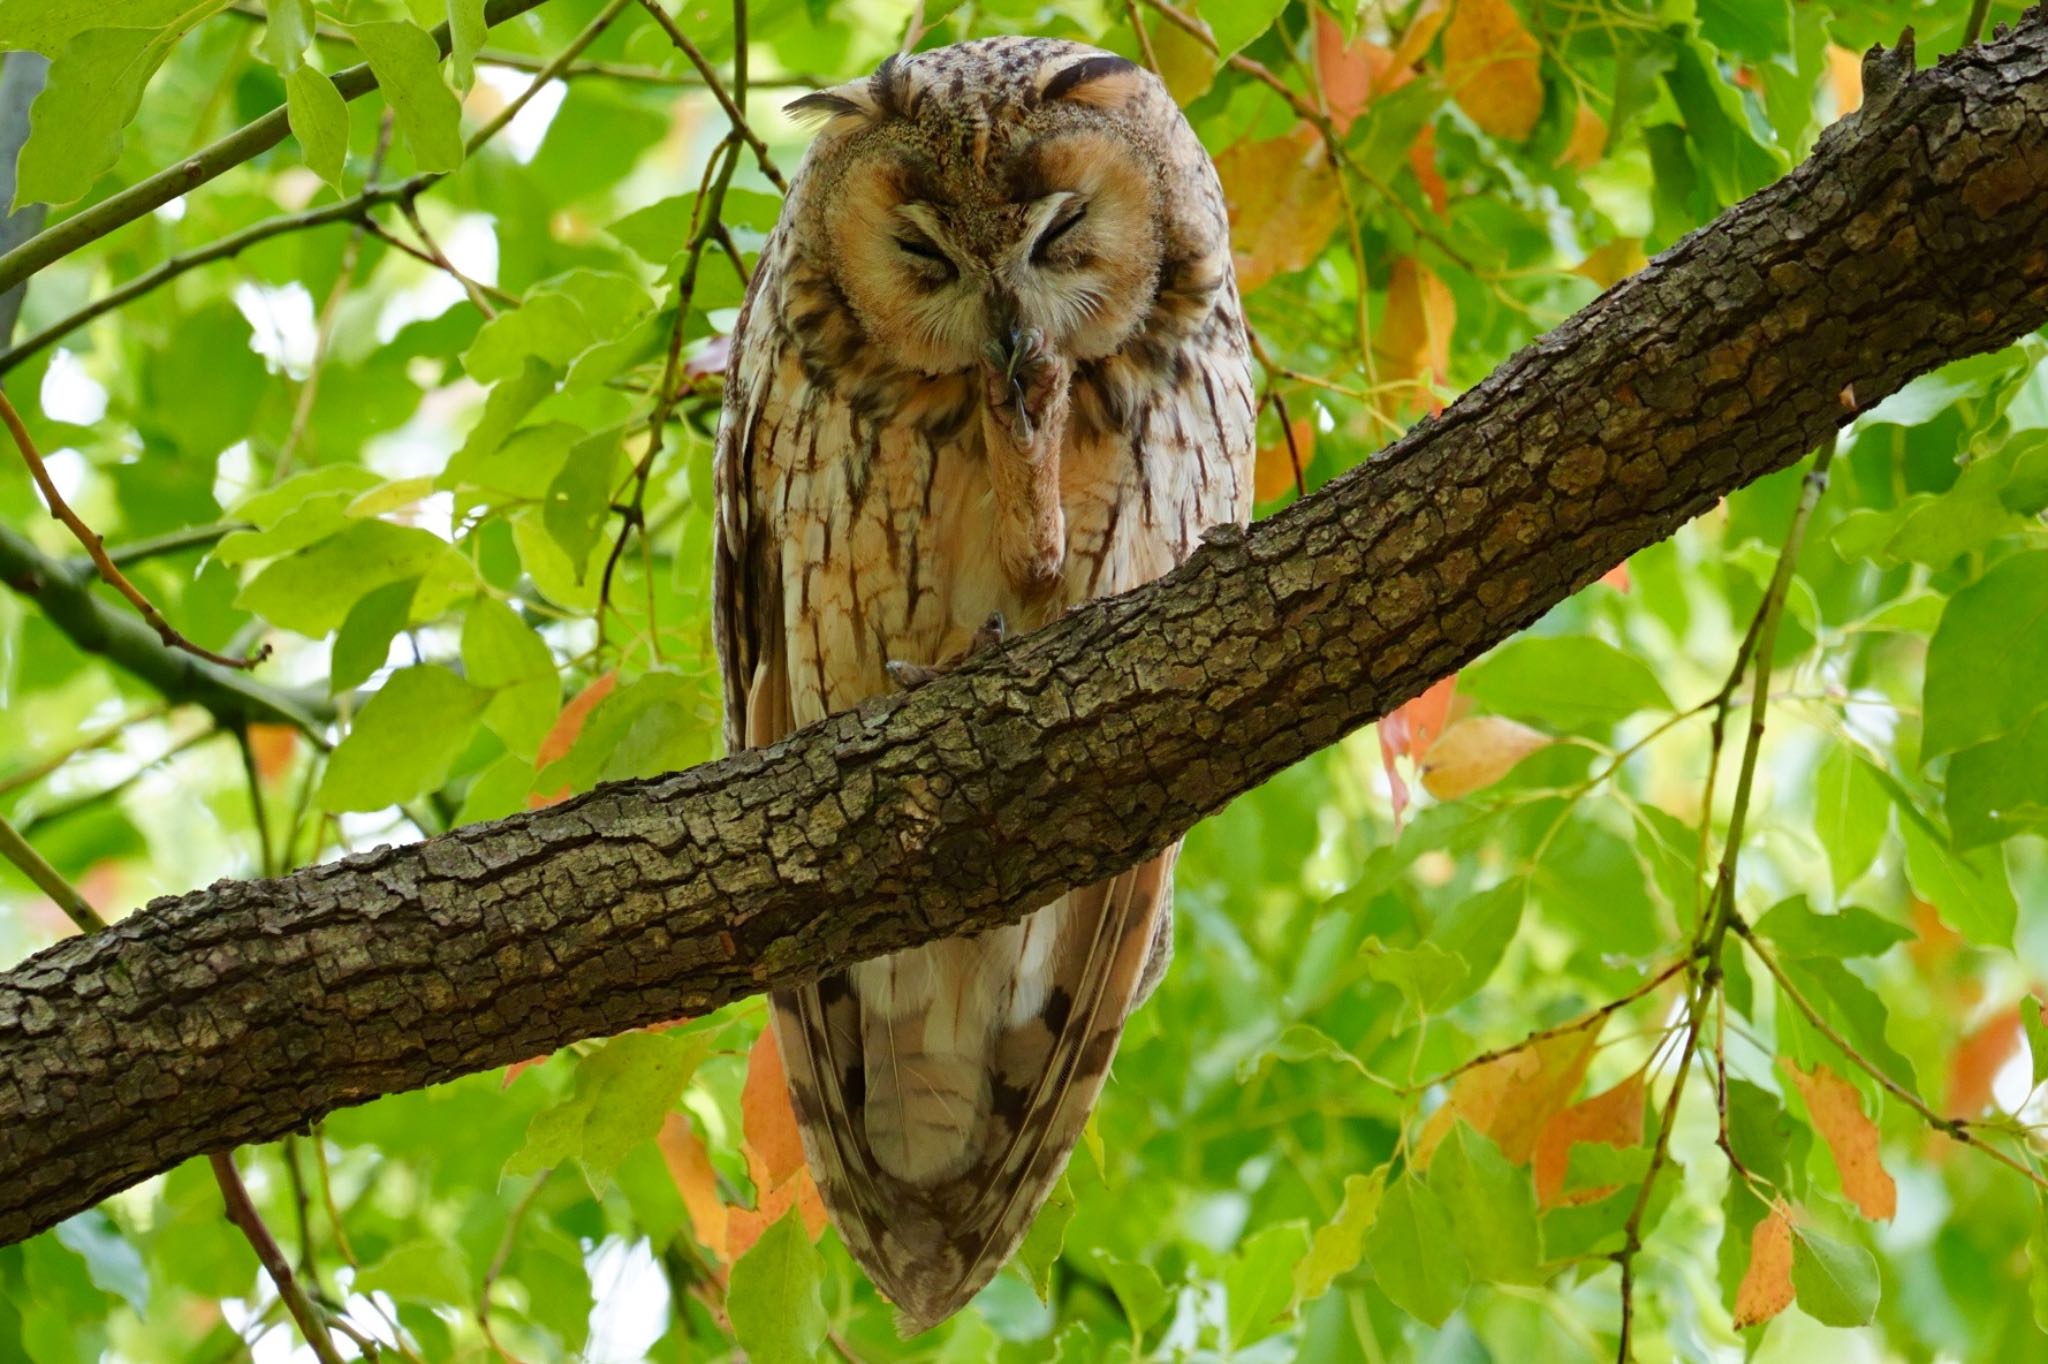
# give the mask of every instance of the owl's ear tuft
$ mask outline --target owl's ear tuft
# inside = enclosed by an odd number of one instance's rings
[[[1110,53],[1088,57],[1055,70],[1045,77],[1039,93],[1043,101],[1063,100],[1105,109],[1120,108],[1136,96],[1144,86],[1145,74],[1143,69],[1127,59]]]
[[[915,111],[917,89],[908,65],[893,53],[883,61],[867,82],[867,92],[882,117],[904,117],[912,115]]]
[[[858,101],[836,91],[822,90],[806,94],[786,104],[783,111],[801,122],[821,126],[843,118],[866,118],[869,111]]]

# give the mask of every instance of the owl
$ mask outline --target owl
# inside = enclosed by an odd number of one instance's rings
[[[1005,36],[889,59],[870,77],[800,98],[790,108],[820,125],[763,252],[735,331],[716,453],[715,616],[731,746],[755,746],[946,667],[1006,627],[1027,632],[1087,600],[1136,588],[1183,561],[1208,527],[1250,516],[1255,402],[1222,191],[1208,156],[1158,78],[1120,57],[1065,41]],[[1104,1081],[1126,1016],[1154,986],[1169,959],[1173,847],[1121,876],[1062,896],[1011,926],[892,953],[773,996],[771,1013],[810,1167],[846,1245],[914,1334],[943,1320],[979,1290],[1013,1252],[1065,1163]]]

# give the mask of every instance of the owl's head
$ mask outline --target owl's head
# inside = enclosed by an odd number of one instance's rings
[[[965,370],[1036,331],[1054,351],[1077,363],[1106,356],[1129,344],[1153,322],[1163,285],[1199,275],[1212,287],[1228,274],[1227,227],[1209,160],[1158,79],[1122,58],[1071,42],[998,37],[891,59],[867,79],[797,99],[792,111],[824,120],[794,201],[785,210],[807,264],[826,273],[858,323],[869,363],[932,376]]]

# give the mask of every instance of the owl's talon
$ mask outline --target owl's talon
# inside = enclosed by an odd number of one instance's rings
[[[1000,646],[1005,640],[1007,633],[1006,620],[1002,612],[999,610],[991,613],[976,631],[968,652],[972,654],[986,648]]]
[[[900,691],[913,691],[936,679],[942,673],[942,669],[894,659],[884,662],[885,671]]]

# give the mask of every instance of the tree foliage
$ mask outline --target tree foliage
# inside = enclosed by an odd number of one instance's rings
[[[1815,465],[1753,486],[1378,725],[1288,772],[1191,835],[1179,867],[1176,965],[1131,1027],[1088,1137],[1012,1268],[946,1328],[906,1344],[822,1221],[755,1002],[334,1115],[312,1133],[238,1157],[254,1208],[304,1297],[284,1298],[200,1160],[0,1254],[0,1358],[283,1359],[305,1310],[329,1352],[485,1359],[1301,1359],[1836,1357],[1850,1328],[1885,1355],[2030,1358],[2048,1318],[2038,1092],[2048,1061],[2038,990],[2048,975],[2048,347],[2040,337],[1930,375],[1858,418]],[[801,0],[333,0],[0,0],[0,46],[51,62],[17,168],[20,199],[86,222],[168,167],[196,166],[187,192],[36,272],[1,374],[44,476],[181,643],[260,668],[196,691],[73,623],[37,587],[94,575],[25,462],[0,465],[0,814],[44,860],[39,882],[0,867],[0,954],[13,961],[65,931],[70,887],[105,912],[215,878],[281,870],[707,760],[721,744],[708,621],[709,465],[727,331],[804,134],[778,112],[788,95],[868,69],[906,40],[903,6]],[[1219,163],[1263,373],[1261,509],[1336,477],[1654,253],[1786,170],[1865,96],[1857,52],[1916,24],[1923,61],[1955,49],[1986,8],[1948,0],[1427,0],[1391,5],[927,2],[921,44],[1021,30],[1098,41],[1160,70]],[[243,155],[229,134],[282,108],[293,136]]]

